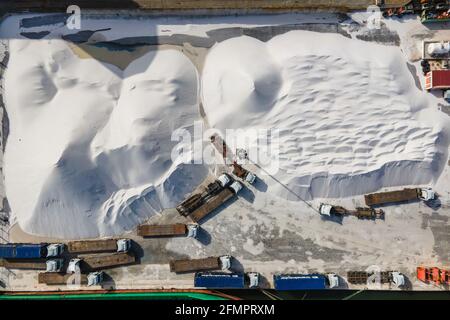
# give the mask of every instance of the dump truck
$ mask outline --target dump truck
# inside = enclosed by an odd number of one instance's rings
[[[223,256],[217,257],[212,257],[197,259],[192,259],[172,260],[169,264],[171,272],[179,273],[200,271],[217,270],[219,269],[226,270],[230,269],[231,265],[231,256],[227,255]]]
[[[235,161],[233,163],[233,174],[240,178],[241,179],[245,182],[252,184],[254,183],[256,179],[256,175],[244,168],[239,164]]]
[[[70,241],[67,246],[68,246],[68,252],[73,253],[84,253],[107,252],[127,252],[131,247],[131,239],[101,239],[99,240],[88,240]]]
[[[219,206],[227,201],[240,191],[242,189],[242,185],[239,181],[234,181],[231,176],[226,173],[222,173],[215,182],[208,184],[206,190],[203,194],[191,196],[176,207],[177,211],[182,215],[190,218],[193,222],[197,223]]]
[[[319,207],[319,213],[323,216],[341,216],[350,215],[355,216],[360,219],[374,219],[378,218],[380,219],[384,217],[384,211],[380,209],[376,209],[364,207],[358,207],[354,210],[348,210],[341,206],[336,206],[328,204],[321,203]]]
[[[381,284],[388,284],[392,283],[399,287],[405,285],[405,278],[403,274],[397,271],[381,271],[378,276],[380,277],[378,279]],[[349,271],[347,274],[347,281],[352,284],[368,284],[368,280],[377,280],[375,272],[357,271]]]
[[[195,274],[194,281],[194,287],[211,288],[226,288],[241,289],[245,288],[245,275],[242,273],[235,273],[213,272],[199,272]]]
[[[233,180],[227,175],[231,182],[229,182],[224,186],[223,182],[218,182],[214,187],[210,186],[210,193],[204,198],[206,199],[204,204],[189,214],[189,217],[192,221],[197,223],[222,204],[226,202],[238,193],[242,189],[242,185],[238,182]],[[222,175],[219,179],[224,176],[226,175]]]
[[[390,203],[410,201],[419,199],[425,201],[429,201],[434,199],[435,195],[434,191],[430,188],[406,188],[402,190],[383,192],[364,195],[366,205],[371,206],[381,205]]]
[[[177,224],[161,225],[142,225],[138,226],[137,235],[144,237],[162,237],[179,236],[196,237],[198,229],[198,224],[189,224],[175,223]]]
[[[90,255],[84,256],[70,260],[67,272],[70,273],[82,272],[118,267],[132,264],[136,262],[136,257],[130,252],[123,252],[106,255]]]
[[[274,285],[276,290],[318,290],[325,289],[334,288],[339,286],[339,279],[336,274],[331,273],[326,275],[322,274],[279,274],[273,276]]]
[[[182,202],[176,208],[179,213],[184,216],[189,216],[193,212],[212,200],[213,198],[223,191],[223,189],[231,186],[233,190],[237,190],[236,193],[243,187],[238,182],[233,180],[227,173],[223,173],[218,177],[216,181],[209,183],[205,191],[201,194],[196,194],[192,195]]]
[[[450,285],[450,270],[441,269],[437,267],[427,267],[419,266],[421,267],[417,267],[417,276],[418,280],[419,280],[426,283],[433,283],[437,285]]]
[[[0,244],[0,258],[7,259],[37,259],[49,257],[56,257],[61,255],[64,251],[64,244],[53,244],[41,243],[37,244],[17,243],[8,243],[6,244]]]
[[[9,269],[35,270],[46,270],[47,268],[46,261],[43,259],[0,259],[0,267],[3,267]]]
[[[38,274],[38,283],[42,284],[51,285],[65,285],[70,283],[74,283],[79,280],[79,284],[83,284],[83,285],[87,284],[87,275],[85,274],[79,274],[79,279],[74,278],[77,276],[74,274],[68,274],[56,272],[42,272]]]
[[[38,274],[38,283],[49,285],[58,285],[77,284],[90,286],[97,285],[101,284],[104,276],[104,272],[100,271],[101,272],[94,272],[87,274],[67,274],[55,272],[47,272]]]

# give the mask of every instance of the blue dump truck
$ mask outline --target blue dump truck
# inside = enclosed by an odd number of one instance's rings
[[[242,273],[235,273],[213,272],[196,272],[194,279],[194,287],[213,288],[235,288],[240,289],[245,287],[245,275]]]
[[[333,274],[329,274],[328,277],[322,274],[281,274],[273,276],[274,284],[276,290],[318,290],[332,288],[338,286],[338,280],[337,276]]]
[[[44,243],[36,244],[9,243],[7,244],[0,244],[0,259],[37,259],[49,257],[55,257],[59,256],[63,253],[64,249],[64,244],[48,244]]]

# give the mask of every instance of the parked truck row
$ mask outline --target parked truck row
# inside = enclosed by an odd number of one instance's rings
[[[80,274],[81,284],[94,285],[100,283],[103,278],[103,274],[100,270],[132,264],[136,262],[136,258],[131,249],[131,239],[102,239],[100,240],[89,240],[71,241],[67,243],[67,251],[65,244],[52,244],[42,243],[36,244],[28,243],[16,243],[0,244],[0,267],[4,267],[10,269],[16,269],[39,270],[46,271],[39,274],[39,283],[46,283],[50,285],[67,283],[72,273]],[[77,257],[72,259],[66,264],[67,259],[74,256],[75,253]],[[82,254],[92,253],[89,255]]]

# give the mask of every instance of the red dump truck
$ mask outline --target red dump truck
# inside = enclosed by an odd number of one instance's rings
[[[198,226],[197,224],[189,224],[175,223],[177,224],[159,225],[142,225],[138,226],[137,235],[144,237],[161,237],[180,236],[184,236],[191,237],[195,238],[197,234]]]
[[[172,260],[169,264],[171,272],[179,273],[190,272],[204,271],[221,269],[224,270],[228,270],[231,266],[231,256],[226,255],[224,256],[216,257],[212,257],[197,259],[192,259]]]
[[[406,188],[402,190],[383,192],[364,195],[366,205],[371,206],[379,205],[398,202],[402,202],[420,199],[420,200],[427,201],[433,200],[435,197],[434,191],[430,188]]]
[[[84,253],[107,252],[126,252],[130,249],[131,245],[131,239],[101,239],[99,240],[89,240],[71,241],[67,244],[68,252],[73,253]]]

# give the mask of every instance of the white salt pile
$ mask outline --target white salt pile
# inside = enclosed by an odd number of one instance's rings
[[[203,105],[210,124],[220,130],[235,129],[275,128],[280,132],[278,157],[279,167],[276,177],[306,199],[317,197],[343,197],[373,191],[385,186],[428,183],[433,182],[439,175],[443,167],[448,144],[443,117],[428,96],[415,87],[414,80],[399,49],[350,39],[336,34],[322,34],[305,31],[293,31],[276,37],[265,43],[250,37],[233,38],[216,45],[208,54],[202,77],[202,89]],[[288,199],[297,200],[282,187],[271,179],[266,179],[272,191]]]
[[[172,130],[181,127],[189,129],[198,117],[198,78],[196,69],[186,56],[174,49],[148,53],[133,62],[123,71],[114,66],[91,59],[79,59],[63,40],[45,40],[39,41],[10,39],[10,59],[5,77],[5,101],[10,123],[10,132],[6,148],[4,172],[7,196],[13,212],[22,228],[28,233],[65,238],[95,237],[123,233],[164,208],[172,207],[203,180],[208,170],[204,166],[182,164],[181,158],[171,162],[171,152],[177,141],[171,141]]]

